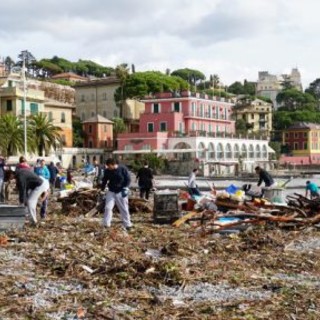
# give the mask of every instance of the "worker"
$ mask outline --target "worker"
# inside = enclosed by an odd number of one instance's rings
[[[309,192],[310,194],[310,199],[319,198],[319,192],[318,187],[316,183],[310,181],[306,181],[306,195],[304,196],[308,197]]]
[[[115,203],[121,215],[122,222],[124,229],[128,231],[132,228],[132,224],[130,218],[128,197],[129,193],[129,188],[131,180],[129,172],[127,168],[123,165],[117,163],[115,159],[111,158],[106,160],[106,168],[104,171],[104,175],[101,187],[103,191],[107,186],[108,190],[106,194],[105,207],[103,222],[103,226],[107,228],[111,226],[112,216]]]
[[[255,169],[256,174],[260,175],[259,176],[259,180],[257,186],[260,186],[262,183],[263,182],[265,183],[265,187],[275,187],[276,185],[275,181],[274,180],[270,174],[265,170],[258,166]]]
[[[153,185],[153,179],[154,179],[152,170],[149,167],[148,162],[144,162],[144,166],[138,170],[137,176],[136,177],[140,191],[140,198],[148,200],[149,198],[150,190],[152,189]]]
[[[43,178],[49,182],[51,177],[50,174],[50,172],[46,164],[44,159],[40,159],[37,163],[36,167],[34,169],[35,174]],[[47,213],[48,199],[48,193],[47,195],[45,198],[44,197],[41,205],[40,214],[41,218],[43,219],[45,218]],[[49,189],[46,191],[49,191],[50,187],[50,183],[49,185]]]
[[[37,203],[40,197],[42,201],[47,196],[47,192],[49,189],[49,182],[45,178],[38,176],[33,172],[29,169],[17,169],[16,172],[11,171],[10,179],[16,178],[16,182],[19,194],[19,201],[21,205],[27,205],[29,213],[34,224],[37,224],[37,216],[36,211]]]
[[[198,172],[198,170],[196,167],[191,173],[188,179],[188,184],[189,192],[191,196],[201,196],[201,194],[196,183],[196,176]]]

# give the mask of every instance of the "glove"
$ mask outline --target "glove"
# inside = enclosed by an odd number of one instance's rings
[[[121,191],[121,194],[123,198],[127,197],[129,194],[129,188],[125,187],[127,188],[123,188]]]

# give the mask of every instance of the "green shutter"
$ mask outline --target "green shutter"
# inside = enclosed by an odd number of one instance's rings
[[[34,103],[31,103],[30,106],[30,111],[32,115],[38,114],[38,104]]]

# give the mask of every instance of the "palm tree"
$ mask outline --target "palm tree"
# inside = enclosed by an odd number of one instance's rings
[[[1,135],[0,143],[0,147],[2,152],[4,156],[8,157],[9,156],[14,155],[24,150],[24,129],[23,122],[13,114],[8,113],[4,115],[0,118],[0,137]]]
[[[49,120],[45,114],[40,113],[35,115],[31,116],[30,121],[30,127],[32,131],[36,150],[39,156],[42,156],[44,151],[47,155],[52,147],[55,149],[60,146],[61,146],[63,142],[60,134],[62,130],[61,128],[54,125],[51,120]]]

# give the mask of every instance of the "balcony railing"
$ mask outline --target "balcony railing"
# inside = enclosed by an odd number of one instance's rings
[[[221,138],[240,139],[261,140],[268,140],[269,136],[266,134],[260,134],[262,133],[256,134],[253,133],[245,135],[225,132],[210,132],[199,130],[192,130],[194,131],[182,132],[175,131],[173,132],[169,132],[169,137],[173,137],[177,138],[181,137],[200,137],[217,138]]]

